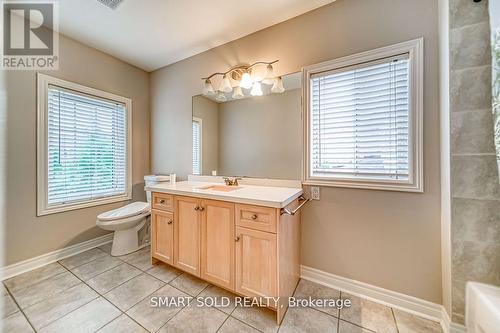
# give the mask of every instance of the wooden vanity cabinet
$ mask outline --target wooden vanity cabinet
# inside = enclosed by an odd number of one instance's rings
[[[153,192],[153,199],[162,207],[152,209],[152,258],[162,261],[228,290],[244,296],[255,297],[280,297],[280,301],[274,309],[277,313],[277,322],[280,323],[288,306],[288,297],[292,296],[299,279],[300,241],[300,212],[295,215],[280,214],[281,210],[277,208],[258,206],[184,196],[161,194],[161,198]],[[297,198],[286,207],[292,210],[300,204]]]

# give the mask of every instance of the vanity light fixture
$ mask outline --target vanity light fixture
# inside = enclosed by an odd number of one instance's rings
[[[254,82],[250,93],[252,96],[261,96],[263,95],[262,86],[261,88],[261,83],[259,81],[255,81],[257,82]]]
[[[271,89],[271,92],[274,93],[282,93],[286,90],[285,89],[283,85],[283,81],[281,77],[277,77],[274,81],[274,83]]]
[[[240,99],[244,98],[244,95],[240,86],[238,86],[234,88],[234,92],[232,96],[233,99]]]
[[[225,101],[227,98],[225,93],[233,92],[232,98],[237,99],[244,98],[246,93],[243,89],[251,89],[250,95],[255,96],[259,96],[263,95],[261,83],[272,85],[271,91],[274,93],[280,93],[285,91],[281,78],[275,78],[273,65],[279,61],[277,60],[270,62],[264,62],[262,61],[256,62],[250,65],[239,65],[230,69],[225,72],[216,72],[207,77],[203,78],[204,85],[203,88],[203,94],[207,96],[216,94],[215,100],[220,101]],[[223,76],[220,85],[217,90],[213,87],[211,79],[216,76]],[[257,66],[261,66],[265,64],[265,74],[263,78],[259,78],[257,73],[255,71]]]
[[[224,93],[223,92],[219,92],[216,96],[215,99],[220,102],[225,102],[227,99]]]

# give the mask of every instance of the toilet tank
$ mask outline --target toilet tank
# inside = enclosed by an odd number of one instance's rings
[[[146,175],[145,177],[144,175],[145,186],[150,186],[158,184],[158,183],[167,182],[170,180],[170,176],[164,175]],[[147,198],[147,202],[151,204],[151,193],[150,191],[146,191]]]

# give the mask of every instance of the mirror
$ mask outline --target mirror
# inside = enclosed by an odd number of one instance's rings
[[[271,93],[269,85],[262,84],[263,96],[250,96],[250,90],[244,90],[245,98],[239,99],[232,99],[231,94],[226,94],[227,101],[219,102],[212,96],[197,95],[192,98],[193,112],[193,174],[209,175],[238,176],[283,179],[300,179],[301,166],[301,72],[283,76],[284,93]]]

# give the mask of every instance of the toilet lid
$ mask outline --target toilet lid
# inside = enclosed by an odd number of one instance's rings
[[[122,219],[138,215],[148,212],[150,208],[149,204],[146,202],[134,202],[125,206],[109,211],[103,213],[97,216],[97,219],[103,221],[109,221],[113,220]]]

